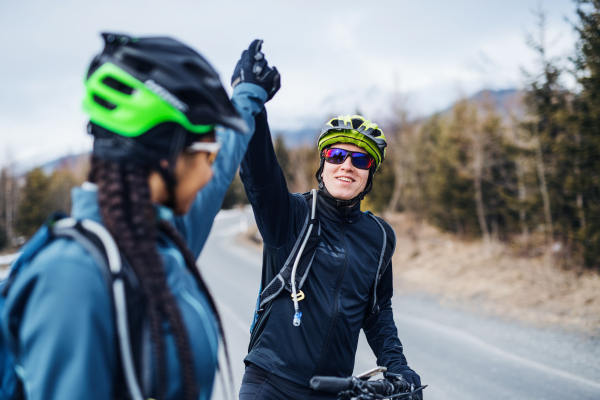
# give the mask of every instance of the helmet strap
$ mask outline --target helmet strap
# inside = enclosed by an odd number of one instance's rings
[[[369,175],[367,183],[364,190],[359,194],[360,200],[363,200],[366,195],[371,191],[373,183],[373,177],[375,172],[375,168],[371,167],[369,170]]]
[[[166,168],[158,162],[155,164],[158,166],[158,170],[164,179],[167,191],[168,197],[167,201],[165,205],[173,210],[176,205],[176,193],[177,179],[175,173],[176,164],[179,155],[183,150],[187,133],[185,129],[178,124],[174,132],[168,159],[168,164]]]
[[[324,184],[322,178],[322,173],[324,166],[324,157],[321,156],[320,160],[320,164],[315,176],[319,184],[318,187],[320,190],[324,189]]]

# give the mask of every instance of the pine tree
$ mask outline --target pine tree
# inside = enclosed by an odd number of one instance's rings
[[[49,213],[46,200],[48,195],[49,179],[45,174],[41,168],[36,168],[27,173],[26,180],[18,210],[18,217],[16,223],[17,231],[22,235],[28,237],[32,235],[46,219]]]
[[[529,118],[522,126],[530,132],[534,147],[535,161],[544,221],[546,240],[546,253],[547,261],[550,265],[554,263],[554,244],[556,240],[571,246],[578,228],[574,222],[576,195],[571,184],[575,173],[574,162],[574,146],[576,133],[573,129],[572,95],[561,82],[564,69],[560,67],[561,59],[549,57],[545,34],[546,15],[539,10],[539,38],[530,37],[528,41],[531,48],[537,53],[539,69],[536,73],[530,73],[527,77],[529,82],[525,97]]]
[[[576,29],[579,36],[574,59],[576,76],[581,89],[575,99],[575,107],[577,118],[577,134],[574,149],[574,166],[576,173],[570,185],[576,193],[577,218],[579,227],[579,234],[574,238],[582,246],[584,262],[587,266],[600,269],[600,1],[594,0],[576,0],[579,19]]]

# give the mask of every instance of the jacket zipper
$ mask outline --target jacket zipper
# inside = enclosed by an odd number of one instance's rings
[[[332,323],[329,328],[323,354],[322,355],[317,369],[313,375],[318,375],[322,369],[326,354],[327,354],[333,328],[337,319],[339,298],[339,291],[344,277],[348,262],[348,255],[344,237],[345,229],[345,219],[342,223],[341,235],[341,240],[343,245],[345,256],[345,260],[343,269],[339,279],[337,285],[334,298],[335,302],[334,316],[332,320]]]

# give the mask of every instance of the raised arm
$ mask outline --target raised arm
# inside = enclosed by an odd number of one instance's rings
[[[255,117],[264,107],[264,103],[272,98],[280,87],[280,77],[276,67],[270,68],[261,52],[262,40],[255,40],[244,52],[234,71],[232,82],[234,89],[232,100],[238,112],[244,119],[248,127],[248,133],[243,135],[231,130],[222,131],[217,133],[218,137],[222,144],[222,148],[213,167],[214,175],[210,183],[200,191],[196,200],[188,214],[175,220],[176,226],[185,237],[192,252],[198,257],[206,241],[215,217],[219,210],[227,190],[233,179],[248,145],[255,131]]]
[[[246,193],[252,205],[257,223],[265,244],[274,247],[279,247],[286,243],[292,236],[294,232],[294,208],[299,207],[307,208],[304,200],[290,194],[282,171],[276,157],[268,124],[265,108],[255,118],[255,134],[250,142],[240,168],[240,176],[244,185]],[[270,99],[280,87],[280,76],[275,67],[270,68],[260,50],[263,41],[257,40],[243,53],[232,78],[232,85],[242,82],[252,81],[266,88]]]
[[[255,132],[255,116],[261,111],[268,96],[264,88],[252,83],[243,83],[236,86],[233,93],[232,100],[238,112],[244,119],[248,127],[248,133],[244,134],[228,129],[217,132],[217,138],[223,146],[213,165],[214,176],[211,180],[198,194],[193,206],[186,215],[175,219],[176,226],[186,239],[190,248],[196,257],[198,257],[207,239],[215,217],[220,209],[225,195],[236,173],[247,148],[249,142]]]
[[[245,188],[247,196],[253,208],[257,225],[262,236],[264,243],[272,247],[281,247],[289,241],[294,233],[295,219],[299,214],[295,210],[306,209],[306,201],[289,193],[284,175],[276,157],[268,123],[266,109],[256,117],[256,134],[250,142],[248,149],[240,168],[240,176]]]

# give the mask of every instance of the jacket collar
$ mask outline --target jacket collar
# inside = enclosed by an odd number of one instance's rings
[[[85,219],[89,219],[99,223],[102,223],[97,196],[97,185],[87,182],[85,182],[82,186],[73,188],[71,192],[72,204],[71,216],[78,220]]]
[[[334,222],[338,222],[353,223],[357,222],[362,215],[360,208],[360,203],[359,199],[353,206],[340,206],[336,205],[337,199],[332,196],[324,188],[318,190],[318,201],[317,208],[321,216]]]

